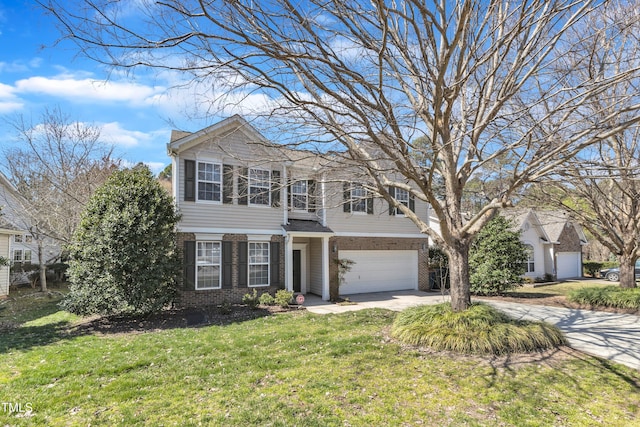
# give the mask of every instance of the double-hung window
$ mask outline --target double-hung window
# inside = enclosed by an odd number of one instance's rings
[[[257,205],[270,206],[271,204],[270,195],[271,191],[270,170],[257,169],[249,169],[249,205]]]
[[[249,247],[249,286],[269,286],[270,246],[270,242],[249,242],[248,249]]]
[[[222,168],[220,164],[203,162],[198,162],[197,180],[198,192],[197,190],[198,200],[221,202],[222,173],[221,172]]]
[[[534,250],[533,246],[529,244],[524,244],[527,255],[527,260],[525,264],[525,272],[527,273],[531,273],[535,272],[535,267]]]
[[[23,250],[21,249],[15,249],[13,252],[13,262],[17,262],[19,263],[23,262]]]
[[[216,289],[221,287],[221,243],[210,241],[197,241],[196,268],[196,290],[211,289]]]
[[[291,194],[291,206],[292,210],[301,211],[307,211],[309,206],[308,181],[303,180],[301,181],[297,181],[292,184],[290,188]]]
[[[353,184],[351,190],[351,198],[350,196],[351,203],[351,213],[367,213],[367,191],[362,185],[358,184]]]
[[[397,188],[395,190],[395,199],[400,203],[404,205],[408,208],[410,207],[410,198],[408,190]],[[398,208],[396,208],[396,215],[404,215],[402,211]]]

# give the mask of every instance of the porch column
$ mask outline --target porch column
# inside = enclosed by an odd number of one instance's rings
[[[323,236],[322,239],[322,300],[330,300],[330,292],[329,269],[329,236]]]
[[[289,291],[293,291],[293,238],[288,232],[285,236],[285,289]]]

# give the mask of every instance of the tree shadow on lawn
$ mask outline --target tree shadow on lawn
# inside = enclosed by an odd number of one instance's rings
[[[85,318],[76,323],[65,320],[36,326],[28,326],[12,325],[8,327],[0,328],[0,354],[28,349],[82,336],[91,335],[137,334],[163,330],[183,328],[197,328],[215,325],[222,326],[251,320],[276,314],[281,312],[300,311],[297,307],[289,309],[284,309],[280,307],[269,307],[254,309],[241,305],[235,305],[223,311],[217,307],[209,307],[167,310],[150,316],[108,317],[96,316]]]

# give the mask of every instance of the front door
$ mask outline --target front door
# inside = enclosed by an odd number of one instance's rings
[[[301,250],[293,250],[293,292],[301,292],[302,273],[301,270]]]

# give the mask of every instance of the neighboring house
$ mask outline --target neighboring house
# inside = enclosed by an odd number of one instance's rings
[[[190,305],[240,301],[243,295],[257,289],[259,294],[283,288],[304,294],[313,293],[327,299],[355,293],[407,289],[428,289],[428,240],[409,219],[399,214],[384,199],[371,197],[360,182],[350,182],[346,170],[341,177],[326,166],[332,159],[301,150],[289,150],[268,141],[243,118],[234,116],[194,133],[174,132],[167,151],[172,158],[173,195],[182,217],[178,227],[178,241],[184,251],[184,285],[181,295],[183,304]],[[395,197],[427,221],[427,204],[411,197],[403,190],[396,190]],[[337,259],[351,259],[355,262],[344,283],[338,286]]]
[[[9,223],[0,218],[0,257],[9,260],[11,259],[11,243],[13,236],[18,230],[14,229]],[[9,292],[10,278],[10,267],[8,266],[0,265],[0,299],[7,296]]]
[[[558,211],[508,209],[502,212],[505,217],[512,218],[521,232],[521,240],[529,248],[529,259],[526,266],[526,276],[536,278],[542,278],[549,275],[558,280],[582,277],[582,246],[586,244],[587,240],[581,226],[570,219],[566,213]]]
[[[4,175],[0,172],[0,211],[2,222],[12,231],[6,233],[9,240],[8,257],[13,267],[25,264],[38,263],[38,244],[28,230],[32,227],[29,221],[29,216],[25,211],[28,207],[28,203],[21,197],[17,190]],[[56,258],[59,253],[59,248],[55,243],[47,239],[43,248],[46,261]],[[10,284],[21,284],[29,282],[28,273],[23,272],[18,268],[14,268],[14,272],[10,275]]]

